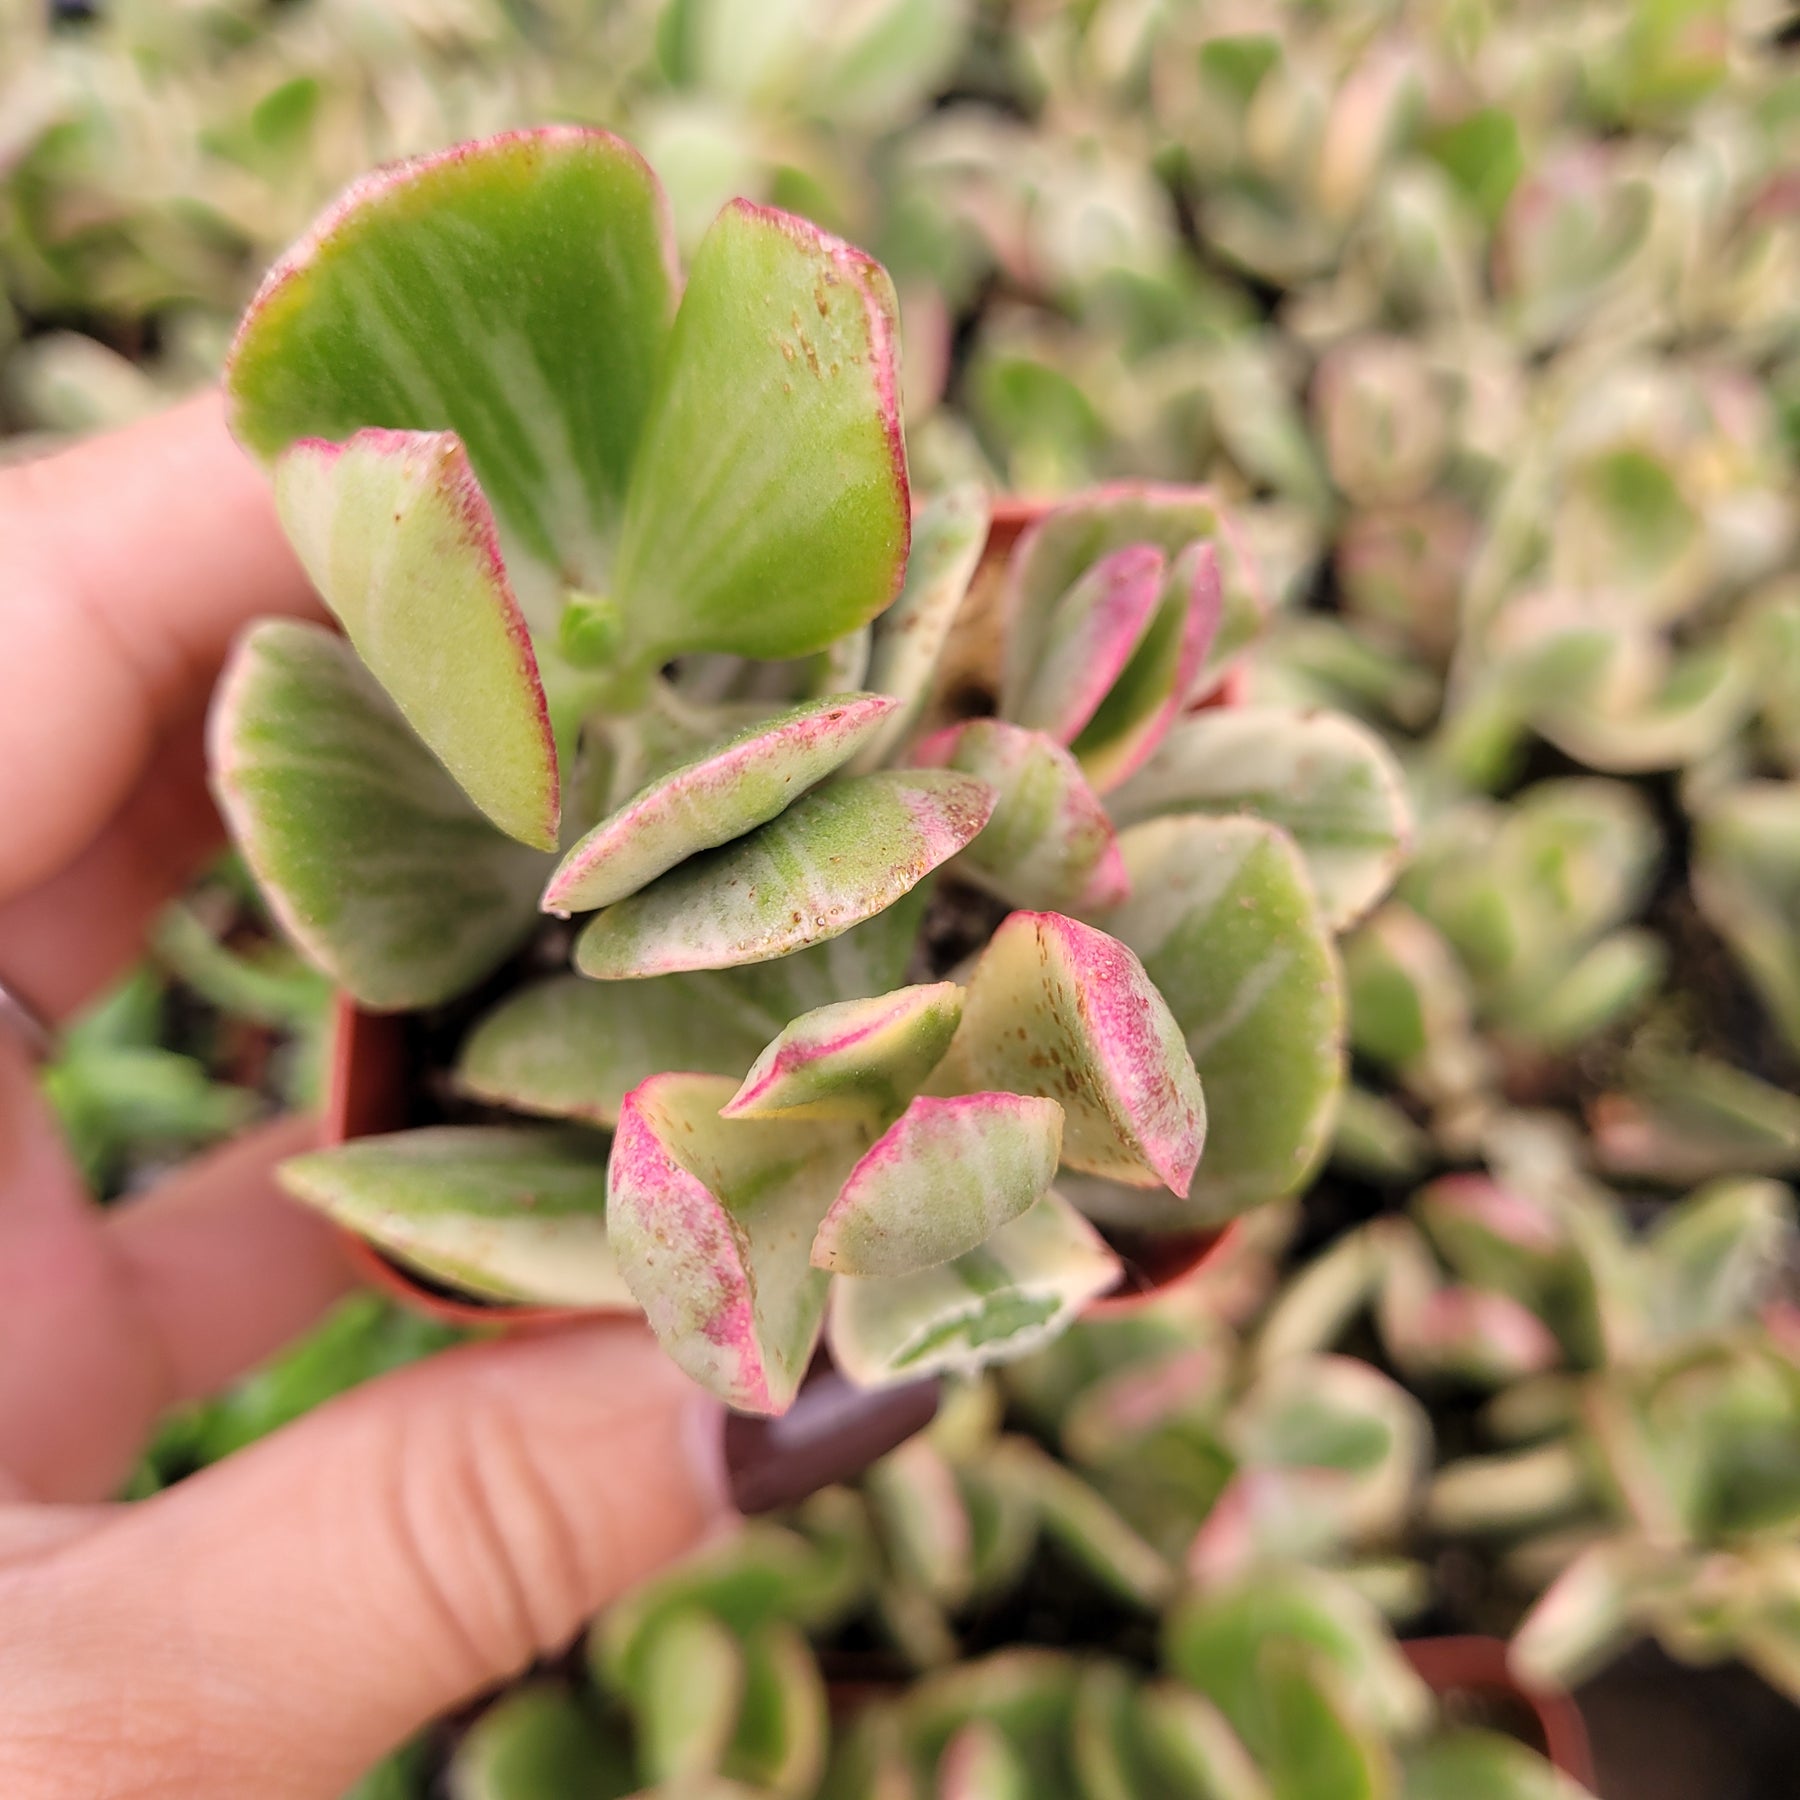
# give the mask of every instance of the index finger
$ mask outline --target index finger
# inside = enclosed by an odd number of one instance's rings
[[[220,396],[210,392],[147,421],[51,457],[0,472],[0,815],[0,900],[21,893],[73,860],[135,789],[160,739],[208,690],[233,638],[247,620],[265,613],[318,615],[320,606],[280,530],[267,482],[226,430]]]

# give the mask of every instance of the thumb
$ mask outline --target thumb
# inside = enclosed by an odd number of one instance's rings
[[[0,1791],[10,1796],[114,1792],[205,1800],[335,1800],[368,1765],[429,1718],[564,1645],[589,1616],[728,1515],[719,1408],[670,1364],[639,1325],[621,1321],[457,1350],[364,1387],[170,1492],[114,1514],[105,1525],[0,1579]]]

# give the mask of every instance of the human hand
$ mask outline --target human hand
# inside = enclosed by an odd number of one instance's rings
[[[0,1764],[7,1800],[105,1796],[335,1800],[363,1769],[425,1720],[559,1646],[604,1602],[727,1516],[718,1405],[691,1387],[637,1326],[617,1322],[459,1350],[373,1383],[163,1495],[129,1506],[105,1504],[162,1409],[217,1388],[301,1330],[351,1283],[328,1228],[275,1192],[269,1170],[307,1140],[306,1122],[284,1120],[201,1160],[146,1197],[102,1213],[88,1198],[39,1099],[24,1045],[0,1020]],[[206,792],[201,734],[207,693],[232,636],[256,614],[316,614],[316,602],[281,538],[262,478],[227,438],[216,397],[60,457],[0,474],[0,980],[55,1023],[101,989],[137,955],[146,922],[218,845],[219,826]]]

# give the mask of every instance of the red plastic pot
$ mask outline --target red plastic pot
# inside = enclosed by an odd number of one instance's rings
[[[367,1013],[341,993],[335,1002],[334,1035],[325,1106],[325,1142],[333,1144],[403,1128],[408,1123],[409,1067],[404,1016]],[[489,1303],[457,1298],[408,1273],[353,1233],[344,1233],[349,1256],[367,1282],[419,1312],[445,1322],[464,1325],[551,1326],[610,1310]],[[1229,1243],[1232,1227],[1223,1230],[1134,1239],[1125,1255],[1126,1271],[1117,1290],[1090,1304],[1089,1313],[1106,1317],[1136,1311],[1200,1272]],[[1056,505],[1054,501],[1005,496],[994,501],[983,559],[984,571],[1003,561],[1023,534]],[[1242,671],[1229,675],[1217,691],[1199,703],[1203,708],[1244,703]]]
[[[1504,1701],[1533,1717],[1541,1742],[1538,1746],[1558,1770],[1593,1793],[1597,1779],[1585,1721],[1574,1699],[1564,1690],[1524,1685],[1511,1673],[1505,1641],[1496,1638],[1468,1635],[1408,1640],[1401,1646],[1414,1669],[1441,1700],[1465,1695],[1477,1701]]]

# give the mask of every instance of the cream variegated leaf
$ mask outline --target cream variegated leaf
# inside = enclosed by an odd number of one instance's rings
[[[813,1236],[827,1207],[872,1135],[850,1123],[721,1118],[736,1085],[728,1078],[667,1072],[652,1077],[627,1096],[615,1137],[608,1178],[609,1226],[621,1273],[665,1349],[688,1374],[728,1403],[748,1411],[779,1414],[791,1403],[811,1356],[824,1313],[828,1277],[808,1261]]]
[[[880,773],[828,784],[807,794],[775,819],[729,845],[700,854],[592,918],[577,943],[574,962],[581,973],[603,980],[632,979],[774,959],[828,940],[888,908],[985,826],[993,804],[992,789],[971,777],[940,771]]]
[[[1062,1110],[1053,1100],[998,1093],[945,1097],[919,1096],[882,1135],[851,1172],[820,1225],[811,1250],[814,1265],[851,1277],[899,1277],[934,1267],[973,1250],[1044,1197],[1055,1174],[1062,1140]]]
[[[907,1276],[865,1280],[840,1275],[832,1284],[829,1342],[835,1364],[859,1384],[873,1386],[914,1379],[933,1372],[968,1371],[1021,1356],[1053,1339],[1074,1322],[1082,1306],[1117,1282],[1120,1264],[1094,1230],[1052,1190],[1030,1210],[998,1230],[979,1248],[948,1263]]]
[[[609,1241],[606,1211],[607,1153],[604,1137],[573,1129],[532,1126],[442,1126],[361,1139],[307,1153],[281,1165],[278,1178],[285,1189],[413,1270],[479,1298],[506,1302],[635,1311]]]
[[[1062,1156],[1070,1168],[1140,1188],[1164,1187],[1177,1197],[1187,1194],[1207,1133],[1207,1105],[1178,1024],[1137,957],[1116,938],[1057,913],[1011,914],[994,933],[967,980],[962,1023],[930,1086],[937,1093],[1001,1090],[1056,1099],[1066,1112]]]

